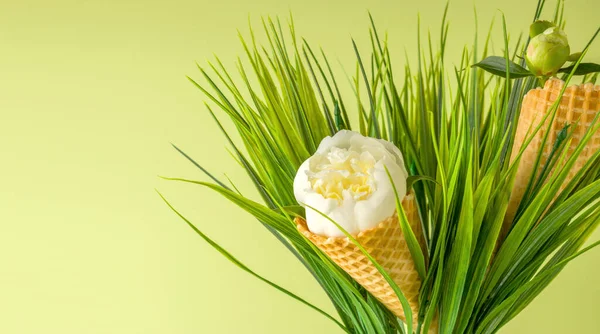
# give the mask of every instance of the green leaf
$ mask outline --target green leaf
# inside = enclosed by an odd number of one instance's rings
[[[600,72],[600,64],[592,63],[580,63],[574,73],[574,75],[585,75],[587,74]],[[575,64],[558,70],[559,73],[571,73],[575,67]]]
[[[528,77],[535,75],[529,71],[521,66],[513,62],[502,57],[496,56],[489,56],[480,62],[473,65],[472,66],[480,68],[490,73],[501,77],[506,78],[507,69],[506,66],[508,60],[508,71],[511,79]]]
[[[260,221],[272,227],[286,237],[296,245],[301,245],[306,244],[300,235],[297,231],[295,226],[289,222],[290,221],[273,210],[266,207],[258,203],[244,197],[228,189],[223,188],[217,185],[206,182],[177,178],[161,177],[166,180],[177,181],[201,185],[216,191],[243,209],[256,217]]]
[[[219,245],[201,231],[173,207],[160,192],[157,192],[161,198],[169,207],[174,212],[191,228],[203,239],[226,258],[241,269],[278,290],[302,303],[323,315],[338,325],[343,330],[347,333],[351,333],[344,325],[330,315],[329,314],[300,297],[286,289],[261,276],[253,271]]]
[[[402,205],[395,185],[387,167],[385,167],[388,178],[392,185],[394,192],[396,204],[396,209],[398,216],[401,229],[412,257],[421,280],[424,280],[426,275],[425,260],[421,247],[409,223],[405,212]],[[407,186],[407,193],[409,191]]]
[[[451,245],[452,248],[448,262],[448,270],[445,279],[447,280],[443,294],[442,307],[443,312],[441,316],[440,333],[452,333],[459,317],[461,303],[466,282],[470,261],[473,231],[473,214],[474,210],[472,180],[472,165],[469,163],[467,170],[462,205],[455,238]]]
[[[292,205],[290,206],[284,206],[280,208],[276,208],[275,211],[282,214],[290,214],[296,216],[304,217],[305,215],[305,208],[301,206],[297,205]]]
[[[492,333],[496,331],[504,316],[507,313],[517,300],[520,297],[541,283],[550,276],[555,273],[555,269],[559,268],[581,255],[599,245],[600,245],[600,241],[596,241],[596,242],[559,262],[550,268],[541,272],[533,279],[522,286],[509,298],[505,300],[496,307],[494,309],[481,323],[477,329],[476,334],[485,333]]]
[[[429,181],[435,184],[439,184],[435,179],[429,176],[423,175],[414,175],[412,176],[408,176],[406,181],[407,185],[406,187],[408,192],[412,189],[415,182],[422,181]]]

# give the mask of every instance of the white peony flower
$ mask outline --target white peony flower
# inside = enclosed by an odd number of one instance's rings
[[[394,190],[385,169],[387,167],[401,200],[406,194],[406,180],[408,176],[401,153],[398,148],[388,141],[363,136],[356,132],[343,130],[330,137],[324,138],[318,147],[317,152],[300,166],[294,181],[294,193],[297,201],[306,208],[306,220],[308,229],[313,233],[333,237],[344,236],[343,232],[329,220],[311,207],[328,216],[353,236],[362,231],[374,227],[380,222],[394,214],[396,208]]]

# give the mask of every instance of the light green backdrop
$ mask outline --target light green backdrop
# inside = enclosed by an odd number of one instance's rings
[[[338,333],[336,327],[316,313],[237,269],[204,243],[162,203],[153,188],[159,188],[185,215],[253,269],[333,313],[325,296],[303,268],[246,213],[204,188],[158,180],[157,174],[205,179],[203,175],[170,147],[172,141],[219,175],[228,174],[245,194],[255,194],[242,170],[232,162],[223,139],[204,109],[201,94],[185,79],[185,75],[199,77],[193,61],[203,63],[216,52],[229,65],[241,52],[235,29],[247,32],[248,13],[258,28],[260,15],[286,16],[293,11],[298,32],[352,69],[351,35],[366,47],[369,8],[382,29],[389,30],[398,64],[404,64],[403,47],[414,56],[417,12],[422,14],[422,25],[438,30],[443,1],[277,1],[273,0],[165,1],[5,1],[0,2],[0,334],[170,333]],[[506,333],[600,333],[600,284],[600,250],[594,250],[571,264],[533,304],[501,332]],[[568,0],[567,31],[574,49],[581,48],[599,24],[600,1]],[[535,9],[534,0],[478,1],[480,27],[484,30],[499,8],[506,14],[511,32],[526,29]],[[449,54],[458,56],[463,43],[469,42],[473,31],[472,1],[455,0],[449,13],[452,22]],[[591,51],[589,60],[600,62],[600,40]],[[495,38],[501,38],[498,23]]]

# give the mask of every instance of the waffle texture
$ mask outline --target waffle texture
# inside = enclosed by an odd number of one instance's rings
[[[561,100],[545,144],[542,148],[542,141],[550,121],[550,116],[524,151],[517,172],[502,230],[502,235],[505,236],[509,230],[525,192],[529,181],[534,172],[539,174],[550,153],[559,133],[567,123],[572,125],[573,135],[567,153],[567,157],[573,153],[590,126],[595,116],[600,110],[600,86],[588,83],[581,85],[575,85],[567,87]],[[551,111],[551,107],[558,97],[565,83],[561,80],[554,78],[547,81],[544,87],[531,90],[524,97],[512,151],[511,162],[515,160],[522,145],[526,139],[547,113]],[[583,166],[590,157],[600,149],[600,131],[597,131],[586,145],[570,171],[561,190],[575,175]],[[540,149],[543,149],[539,170],[534,170],[535,160]],[[578,125],[573,124],[579,120]]]
[[[411,307],[413,316],[413,324],[416,324],[418,312],[418,299],[421,282],[398,220],[397,213],[381,222],[375,227],[361,232],[354,237],[365,249],[386,271],[401,290]],[[405,313],[399,300],[392,288],[365,255],[346,237],[328,237],[314,234],[307,229],[306,222],[301,218],[296,218],[296,223],[299,231],[332,259],[339,266],[397,316],[406,321]],[[410,193],[403,199],[402,205],[412,229],[424,250],[424,239],[416,202],[414,195]],[[430,333],[436,330],[435,321]]]

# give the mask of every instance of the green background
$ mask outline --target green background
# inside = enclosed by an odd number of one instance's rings
[[[173,141],[219,176],[228,175],[246,195],[257,197],[243,171],[231,159],[223,139],[203,106],[203,96],[184,77],[199,77],[194,61],[204,64],[215,52],[228,65],[243,51],[238,42],[236,28],[247,34],[248,15],[258,30],[261,15],[284,16],[293,11],[297,31],[351,71],[354,67],[350,36],[367,50],[368,9],[373,13],[381,29],[389,31],[397,66],[404,65],[404,47],[411,57],[416,56],[417,13],[421,13],[423,27],[431,27],[436,37],[444,1],[276,1],[272,0],[168,1],[1,1],[0,8],[0,333],[123,333],[338,333],[337,327],[318,314],[234,267],[186,227],[161,201],[153,188],[159,188],[182,213],[254,270],[333,313],[333,309],[308,273],[251,217],[206,188],[158,180],[157,175],[207,179],[169,146]],[[600,250],[594,250],[572,263],[533,304],[500,332],[507,333],[600,333],[599,301]],[[500,8],[506,15],[511,33],[526,29],[534,13],[535,0],[479,1],[477,5],[482,36],[495,15],[496,54],[501,52]],[[598,26],[599,1],[573,0],[567,2],[567,31],[573,50],[581,49]],[[450,60],[458,58],[463,44],[472,40],[474,23],[472,1],[455,1],[451,4]],[[600,42],[595,43],[587,60],[600,62]]]

